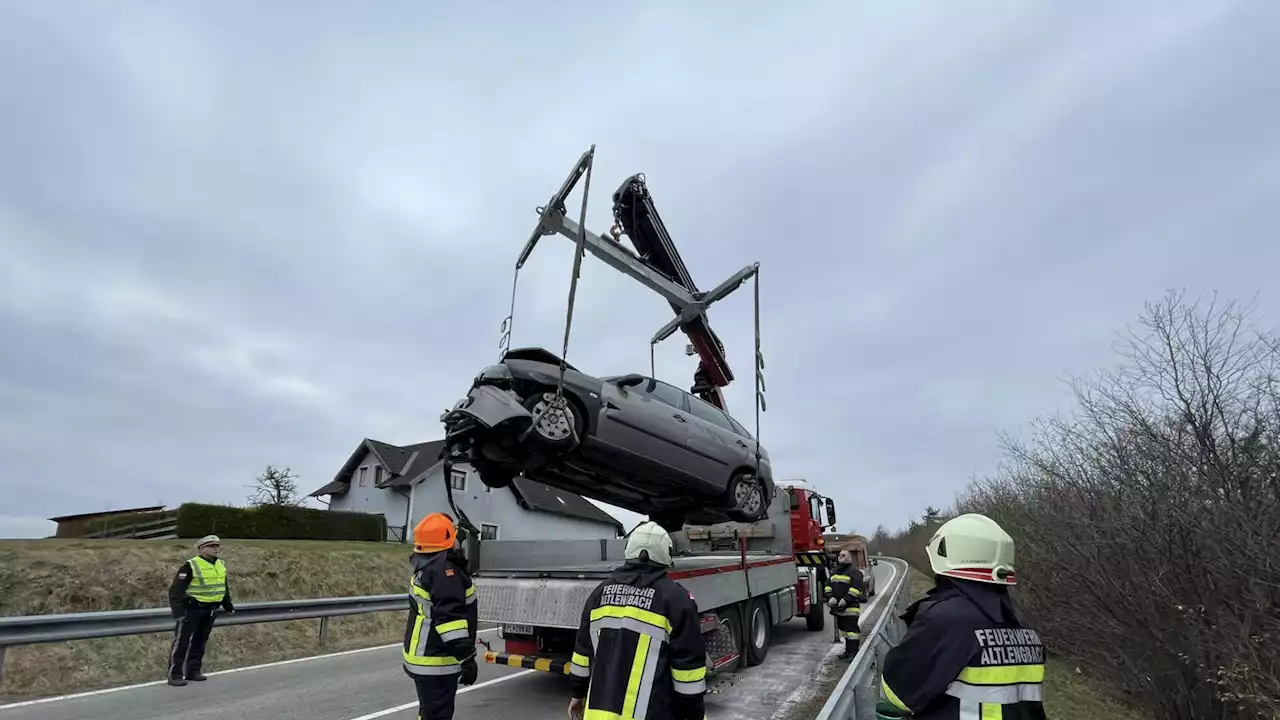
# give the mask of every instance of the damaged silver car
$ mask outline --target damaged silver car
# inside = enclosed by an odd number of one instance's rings
[[[775,492],[768,453],[743,426],[722,410],[667,383],[639,374],[597,378],[566,365],[561,400],[557,400],[561,359],[541,348],[510,349],[500,363],[486,368],[477,376],[466,398],[440,417],[446,428],[446,453],[455,462],[470,462],[488,487],[506,487],[517,474],[603,502],[647,514],[665,526],[678,527],[687,522],[755,521],[764,518]]]

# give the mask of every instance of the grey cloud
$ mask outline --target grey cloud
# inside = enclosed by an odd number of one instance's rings
[[[944,504],[969,475],[995,468],[995,432],[1066,406],[1060,377],[1111,362],[1111,335],[1168,286],[1252,297],[1272,316],[1280,301],[1266,294],[1280,251],[1268,233],[1279,180],[1275,10],[1265,3],[1211,2],[1058,8],[1046,5],[826,4],[806,14],[779,5],[721,14],[684,4],[503,6],[466,10],[382,5],[352,14],[336,5],[283,3],[191,7],[90,3],[15,6],[0,11],[0,253],[0,488],[6,499],[0,535],[44,526],[19,519],[153,502],[238,501],[249,478],[268,462],[293,465],[307,485],[323,483],[361,435],[408,443],[437,434],[436,415],[497,352],[498,324],[508,311],[511,265],[542,204],[586,145],[599,143],[589,226],[608,228],[608,195],[628,173],[643,171],[696,279],[708,287],[748,262],[761,261],[769,405],[761,432],[783,477],[807,477],[842,502],[842,521],[860,529],[900,524],[928,503]],[[670,317],[665,304],[588,259],[569,353],[576,365],[606,373],[648,368],[647,337]],[[570,243],[549,237],[520,278],[515,342],[560,348]],[[728,390],[734,414],[751,426],[749,288],[711,311],[741,380]],[[683,384],[693,367],[676,340],[658,350],[658,373]]]

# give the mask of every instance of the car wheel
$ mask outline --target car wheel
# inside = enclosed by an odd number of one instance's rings
[[[764,518],[769,510],[764,498],[764,490],[760,481],[752,473],[744,471],[733,476],[728,487],[728,502],[734,520],[741,522],[753,522]]]
[[[536,417],[541,416],[532,428],[532,436],[537,438],[538,442],[545,447],[557,450],[566,450],[575,446],[580,439],[583,431],[583,421],[575,404],[566,397],[558,413],[554,408],[543,412],[555,398],[555,392],[545,391],[530,396],[522,403]]]

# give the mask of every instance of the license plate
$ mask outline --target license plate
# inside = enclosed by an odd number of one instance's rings
[[[518,624],[503,624],[502,628],[504,636],[508,634],[523,635],[533,635],[534,633],[532,625]]]

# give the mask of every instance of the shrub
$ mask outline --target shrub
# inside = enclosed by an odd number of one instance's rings
[[[177,509],[177,533],[179,537],[196,538],[210,533],[227,537],[251,539],[294,539],[383,541],[387,535],[384,515],[334,511],[290,506],[267,505],[249,508],[240,508],[227,506],[187,503]]]

